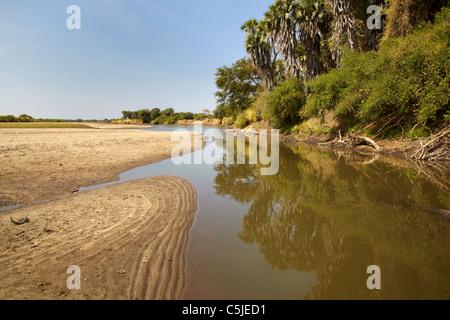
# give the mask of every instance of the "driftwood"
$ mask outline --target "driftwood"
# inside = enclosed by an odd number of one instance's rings
[[[411,154],[411,159],[415,160],[438,161],[436,160],[450,161],[450,147],[449,149],[450,141],[449,137],[450,135],[450,125],[449,125],[437,134],[426,139],[420,139],[420,147],[412,156]]]
[[[450,211],[439,209],[428,209],[429,212],[442,217],[446,219],[446,220],[450,220]]]
[[[321,143],[318,145],[327,146],[337,146],[341,145],[345,147],[346,148],[354,148],[358,146],[365,145],[373,147],[376,151],[381,149],[379,145],[372,139],[364,136],[358,135],[353,136],[349,133],[347,133],[346,137],[343,138],[342,135],[341,131],[339,131],[339,136],[337,137],[332,141],[325,143]]]
[[[29,222],[29,221],[28,217],[23,218],[17,221],[15,221],[11,216],[10,218],[11,222],[15,224],[16,225],[22,225]]]

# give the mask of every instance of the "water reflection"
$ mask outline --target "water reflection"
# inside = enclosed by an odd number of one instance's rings
[[[242,204],[249,205],[249,209],[243,218],[241,231],[238,236],[245,243],[259,245],[260,252],[272,267],[279,270],[295,270],[301,273],[314,271],[317,279],[305,299],[450,299],[450,248],[450,222],[431,213],[430,209],[450,209],[450,200],[448,185],[450,169],[444,166],[435,171],[424,168],[416,169],[413,164],[390,159],[391,163],[375,159],[371,156],[348,155],[314,149],[308,146],[289,147],[280,145],[280,167],[277,175],[263,177],[260,173],[260,165],[216,164],[215,191],[222,197],[228,196]],[[370,265],[379,265],[382,273],[382,290],[371,291],[365,286],[369,275],[365,272]]]

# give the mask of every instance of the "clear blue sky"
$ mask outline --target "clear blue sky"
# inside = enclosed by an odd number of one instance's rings
[[[171,107],[180,112],[201,112],[203,108],[214,109],[216,105],[214,75],[218,67],[228,65],[245,56],[244,35],[239,27],[250,18],[260,18],[274,0],[41,0],[0,0],[0,115],[19,115],[25,113],[38,118],[89,119],[120,118],[122,110],[158,107],[162,108]],[[67,7],[74,4],[81,8],[81,30],[69,30],[65,25],[70,15],[66,13]]]

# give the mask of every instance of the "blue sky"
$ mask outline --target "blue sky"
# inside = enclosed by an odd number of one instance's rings
[[[218,67],[228,65],[245,56],[244,34],[239,27],[249,18],[260,18],[274,0],[56,0],[0,0],[0,115],[19,115],[25,113],[38,118],[89,119],[121,118],[121,110],[132,110],[157,107],[162,108],[171,107],[180,112],[200,112],[205,108],[214,109],[216,105],[214,75]],[[81,10],[81,30],[69,30],[65,24],[69,16],[66,12],[69,5],[78,5]]]

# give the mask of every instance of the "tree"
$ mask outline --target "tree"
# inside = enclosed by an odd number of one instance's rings
[[[296,16],[299,8],[297,2],[290,0],[277,0],[264,15],[264,20],[266,23],[269,33],[271,33],[276,40],[276,45],[282,56],[285,67],[285,76],[286,78],[294,76],[298,78],[302,77],[302,71],[298,51],[297,26]]]
[[[124,120],[131,119],[132,119],[132,112],[130,111],[122,111],[123,117]]]
[[[224,66],[217,69],[216,75],[216,85],[219,90],[215,93],[218,104],[216,111],[213,113],[219,118],[236,116],[242,111],[250,107],[255,99],[256,96],[261,85],[261,80],[256,69],[252,64],[250,60],[245,58],[237,61],[230,67]]]
[[[140,119],[139,114],[139,112],[138,111],[134,111],[133,113],[132,111],[131,118],[131,119],[135,120],[139,120]]]
[[[161,114],[161,112],[159,108],[153,108],[150,112],[151,117],[152,121],[158,118]]]
[[[342,54],[340,47],[343,43],[347,44],[349,48],[356,49],[358,44],[357,35],[359,28],[358,23],[353,14],[353,9],[350,0],[329,0],[331,6],[333,11],[334,19],[334,32],[331,40],[333,57],[336,61],[340,61]]]
[[[297,19],[299,38],[302,45],[303,53],[302,65],[304,72],[304,80],[310,80],[314,79],[319,75],[320,71],[321,42],[328,31],[329,26],[328,21],[328,15],[324,0],[320,1],[316,0],[296,0],[299,4]]]
[[[164,110],[160,113],[163,115],[169,117],[174,115],[175,113],[173,108],[169,108]]]
[[[258,71],[260,77],[264,86],[271,91],[275,85],[275,66],[278,54],[278,53],[275,47],[275,39],[268,31],[268,21],[259,21],[255,19],[251,19],[244,24],[241,28],[246,34],[245,46],[252,62]]]
[[[150,111],[147,109],[143,109],[138,111],[139,118],[142,122],[143,123],[150,123],[152,120]]]

